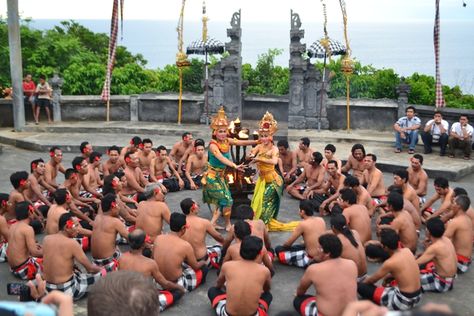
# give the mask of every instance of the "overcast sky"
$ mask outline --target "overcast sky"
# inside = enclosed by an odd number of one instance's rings
[[[255,22],[289,21],[289,12],[291,8],[300,15],[303,22],[314,22],[322,19],[321,1],[315,0],[207,0],[208,17],[212,20],[219,21],[229,21],[232,13],[240,9],[242,10],[242,21]],[[433,20],[435,0],[346,0],[349,21],[368,22],[398,22],[424,20]],[[20,14],[24,17],[30,17],[34,19],[110,19],[113,0],[83,0],[79,1],[65,0],[19,0]],[[167,20],[178,20],[182,0],[125,0],[124,11],[124,19]],[[462,7],[462,0],[441,0],[441,19],[446,20],[465,20],[474,21],[474,0],[466,0],[467,8]],[[187,0],[185,10],[185,21],[191,21],[200,20],[201,14],[202,0]],[[341,21],[341,13],[338,0],[326,0],[328,8],[328,18],[330,22]],[[6,18],[7,0],[0,0],[0,15]]]

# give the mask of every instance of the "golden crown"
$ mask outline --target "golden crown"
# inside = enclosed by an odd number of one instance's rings
[[[259,124],[259,133],[268,133],[272,135],[277,131],[278,127],[277,121],[276,121],[271,113],[267,111],[261,120]]]
[[[211,129],[216,130],[220,128],[228,128],[229,124],[227,117],[225,113],[224,108],[225,107],[221,106],[217,114],[212,118],[211,125],[210,124]]]

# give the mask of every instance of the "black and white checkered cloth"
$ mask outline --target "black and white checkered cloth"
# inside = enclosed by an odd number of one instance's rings
[[[42,271],[42,258],[30,257],[22,264],[14,268],[10,269],[13,275],[23,280],[31,280],[35,278],[36,274]]]
[[[294,301],[294,305],[295,309],[299,312],[300,315],[305,316],[317,316],[319,315],[315,296],[305,295],[301,296],[297,296]]]
[[[469,267],[471,264],[471,259],[464,256],[458,254],[457,257],[457,269],[458,273],[464,273],[468,271]]]
[[[7,251],[8,243],[4,241],[2,242],[0,242],[0,262],[4,262],[7,261]]]
[[[213,268],[218,269],[220,268],[220,264],[222,257],[222,246],[220,245],[214,245],[212,246],[208,246],[207,249],[207,259],[206,261],[208,268]]]
[[[420,302],[422,295],[421,289],[418,295],[414,295],[413,297],[407,297],[403,295],[400,291],[398,287],[378,287],[375,292],[374,296],[380,295],[380,299],[374,298],[375,302],[381,304],[379,305],[385,306],[391,310],[399,310],[403,311],[412,309]],[[381,294],[377,293],[381,291]]]
[[[208,268],[205,266],[199,270],[195,270],[186,264],[184,262],[182,265],[183,272],[181,277],[177,280],[177,284],[182,286],[189,292],[195,289],[201,284],[204,282],[206,277]]]
[[[104,268],[108,272],[112,272],[117,270],[118,268],[118,260],[121,255],[121,253],[117,248],[115,252],[110,258],[100,259],[92,258],[92,262],[97,265]]]
[[[73,297],[73,300],[77,300],[81,298],[89,291],[89,287],[101,278],[101,273],[92,274],[82,273],[78,271],[75,271],[73,277],[68,281],[64,283],[58,284],[53,284],[46,281],[46,291],[49,292],[56,290],[60,291]]]
[[[452,289],[454,284],[454,277],[445,278],[441,277],[434,271],[428,272],[430,271],[424,271],[426,272],[421,271],[420,275],[421,285],[424,292],[434,292],[443,293],[448,291]]]
[[[178,290],[168,291],[170,290],[159,290],[159,296],[160,312],[162,312],[166,309],[168,308],[175,303],[182,295]]]
[[[290,265],[296,266],[302,268],[306,268],[312,261],[314,259],[308,256],[304,245],[295,245],[287,248],[281,246],[277,246],[275,249],[276,255],[281,264]]]
[[[308,52],[308,56],[312,58],[322,58],[331,56],[344,55],[346,52],[346,47],[341,43],[337,41],[330,39],[329,40],[328,52],[322,44],[322,41],[324,41],[324,38],[315,42],[309,47]]]
[[[187,47],[186,54],[198,54],[203,55],[207,53],[208,54],[222,54],[224,51],[224,44],[218,40],[213,38],[209,38],[205,41],[202,40],[202,39],[194,41]]]

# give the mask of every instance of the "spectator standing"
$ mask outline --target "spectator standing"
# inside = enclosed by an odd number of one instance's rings
[[[39,80],[39,82],[36,88],[36,93],[38,94],[37,99],[36,114],[35,118],[36,120],[35,124],[39,124],[39,116],[41,107],[45,108],[48,119],[48,123],[50,124],[52,123],[51,116],[51,98],[52,90],[49,85],[46,81],[46,77],[44,75],[40,75]]]

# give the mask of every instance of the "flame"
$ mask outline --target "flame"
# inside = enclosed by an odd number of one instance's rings
[[[234,182],[234,176],[232,174],[228,174],[228,176],[229,184],[233,184]]]
[[[250,178],[251,177],[244,177],[244,178],[247,183],[247,184],[251,184],[252,182]]]

